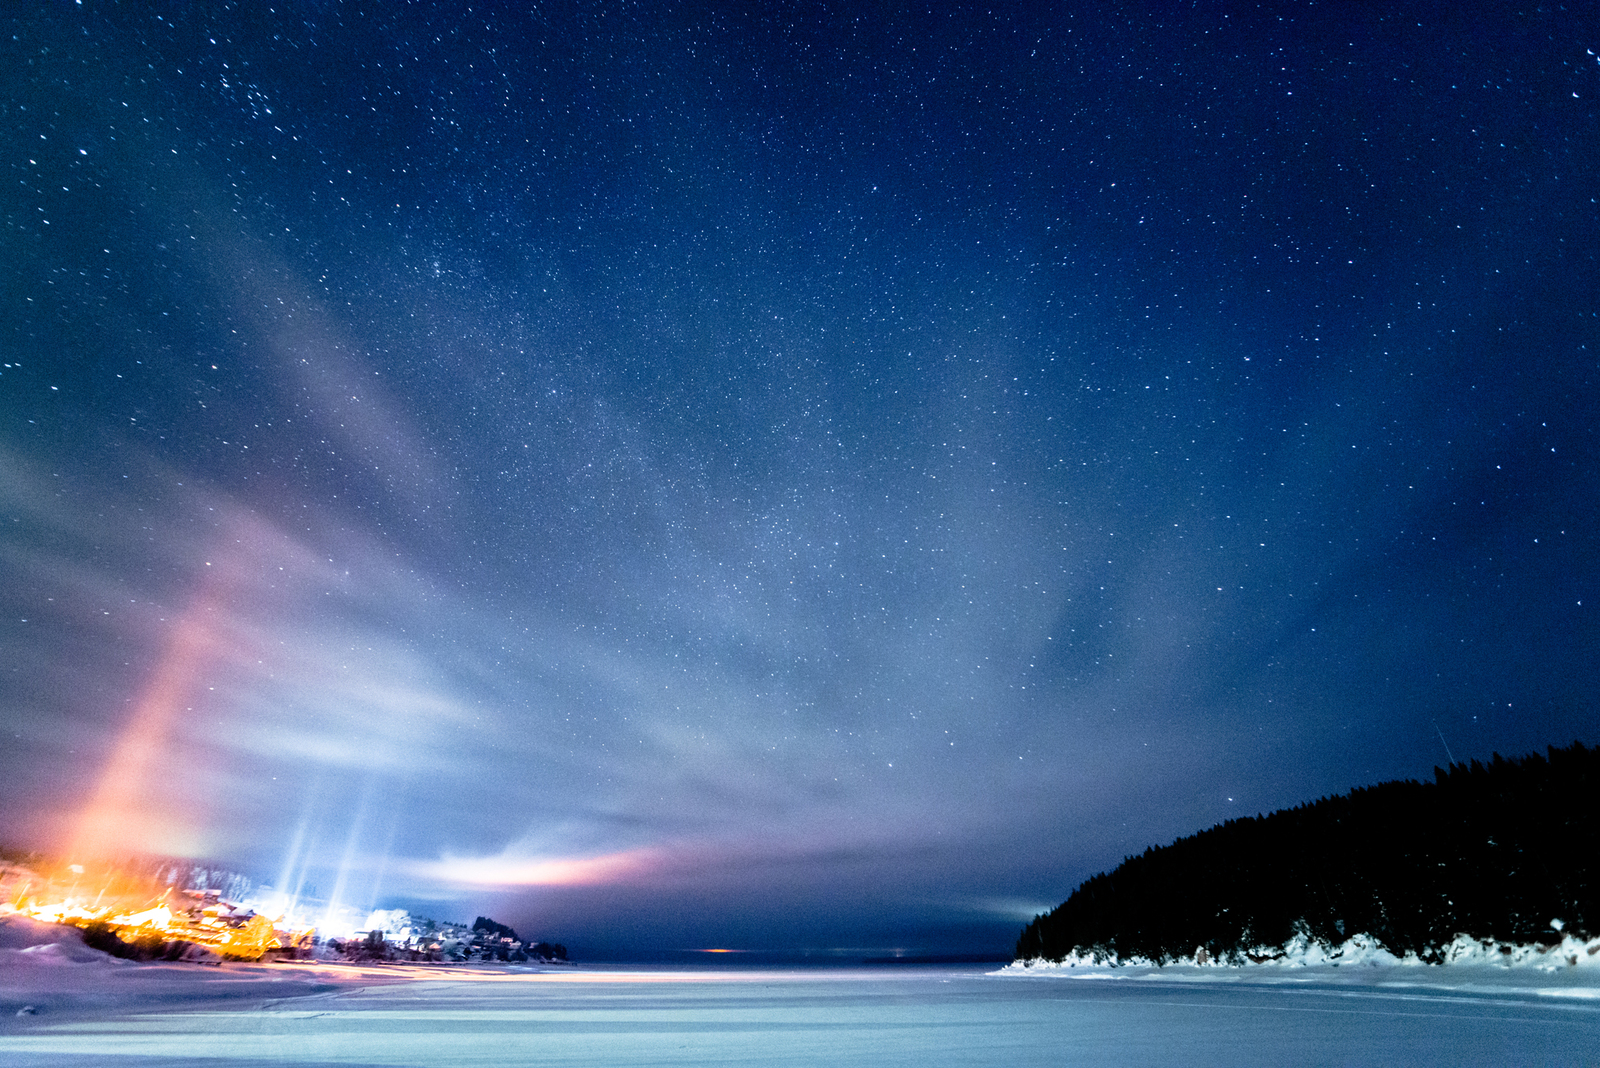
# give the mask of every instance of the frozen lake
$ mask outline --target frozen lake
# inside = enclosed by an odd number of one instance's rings
[[[1536,982],[1525,976],[1442,975],[1439,968],[1339,976],[1330,970],[1258,979],[1192,969],[1088,971],[1072,977],[995,975],[972,967],[865,967],[848,969],[646,970],[595,968],[540,973],[482,969],[277,969],[267,966],[175,972],[171,966],[104,971],[87,983],[82,968],[35,972],[36,1011],[0,1020],[0,1065],[703,1065],[1419,1065],[1594,1064],[1600,1061],[1600,998],[1587,985]],[[24,995],[25,976],[4,976],[8,1006]]]

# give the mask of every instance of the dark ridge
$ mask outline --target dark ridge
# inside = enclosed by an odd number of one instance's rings
[[[514,930],[510,927],[499,923],[487,917],[479,915],[475,920],[472,926],[472,930],[491,937],[504,938],[512,942],[521,941]]]
[[[1060,960],[1074,954],[1115,961],[1138,957],[1160,962],[1192,957],[1202,948],[1215,959],[1239,962],[1281,946],[1300,931],[1331,946],[1356,933],[1368,934],[1396,956],[1411,952],[1432,963],[1458,934],[1510,943],[1555,943],[1564,933],[1593,938],[1600,920],[1595,874],[1600,852],[1600,750],[1578,743],[1517,759],[1436,767],[1434,782],[1391,781],[1263,816],[1237,819],[1124,860],[1115,870],[1088,878],[1061,906],[1032,920],[1019,937],[1015,958]]]

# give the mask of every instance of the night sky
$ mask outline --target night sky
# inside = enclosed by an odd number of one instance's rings
[[[1463,760],[1600,738],[1593,683],[1600,660],[1600,17],[1588,5],[1157,4],[1145,15],[1114,5],[742,5],[51,2],[11,5],[0,27],[0,826],[11,845],[78,852],[110,845],[211,861],[356,905],[401,905],[447,920],[486,914],[593,959],[719,947],[778,952],[1005,952],[1025,921],[1125,855],[1223,821]]]

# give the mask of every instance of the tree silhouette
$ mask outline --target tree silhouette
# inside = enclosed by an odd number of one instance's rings
[[[1599,750],[1576,743],[1523,758],[1435,768],[1434,782],[1393,781],[1254,818],[1237,819],[1144,853],[1083,882],[1062,905],[1030,922],[1017,942],[1016,958],[1061,960],[1071,953],[1116,960],[1137,957],[1164,962],[1196,954],[1233,961],[1270,956],[1299,930],[1330,946],[1355,933],[1367,933],[1392,952],[1434,961],[1458,934],[1512,943],[1555,942],[1557,929],[1590,938],[1600,920],[1595,873],[1600,860]]]

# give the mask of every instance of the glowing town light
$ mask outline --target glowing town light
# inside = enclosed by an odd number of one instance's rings
[[[308,929],[282,929],[271,918],[221,898],[216,891],[180,890],[151,878],[115,869],[75,863],[61,868],[54,875],[11,866],[0,874],[0,915],[21,915],[41,922],[63,924],[108,932],[124,943],[140,947],[141,952],[193,955],[196,946],[216,957],[254,961],[275,950],[308,948],[315,931]],[[79,897],[85,879],[99,890],[90,902]]]

